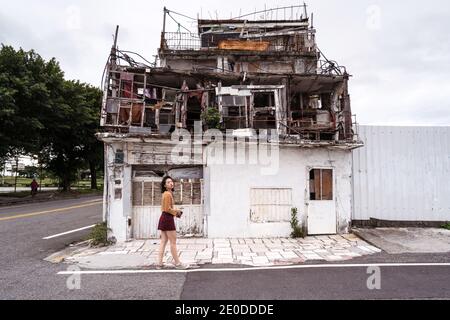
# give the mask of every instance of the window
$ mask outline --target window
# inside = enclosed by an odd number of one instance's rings
[[[264,108],[273,107],[275,106],[275,102],[274,93],[272,92],[255,92],[254,95],[254,104],[255,108]]]
[[[333,200],[333,169],[312,169],[309,174],[310,175],[309,179],[310,193],[310,200]]]

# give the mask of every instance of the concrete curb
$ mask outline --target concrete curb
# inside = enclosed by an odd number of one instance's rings
[[[352,229],[352,231],[351,232],[371,245],[378,248],[384,252],[389,253],[382,248],[385,246],[380,245],[380,242],[384,242],[388,245],[392,246],[392,243],[388,243],[385,241],[376,237],[370,235],[366,233],[362,232],[358,229]]]
[[[75,254],[79,251],[82,251],[89,248],[89,246],[90,240],[87,240],[68,247],[60,251],[56,252],[45,258],[44,257],[44,261],[50,262],[56,264],[58,264],[64,262],[66,258]]]

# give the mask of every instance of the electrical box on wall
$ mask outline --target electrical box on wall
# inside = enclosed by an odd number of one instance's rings
[[[117,150],[115,154],[115,164],[123,164],[124,162],[124,154],[123,150]]]

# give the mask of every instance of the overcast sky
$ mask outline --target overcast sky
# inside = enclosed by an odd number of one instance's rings
[[[327,57],[345,66],[353,76],[350,83],[352,110],[361,124],[391,125],[450,125],[450,3],[446,0],[415,1],[397,0],[311,0],[307,2],[309,12],[314,12],[314,25],[317,30],[317,44]],[[112,42],[115,25],[120,25],[119,44],[120,49],[139,52],[150,61],[154,60],[162,27],[163,7],[196,18],[198,14],[205,18],[213,17],[228,18],[264,9],[264,2],[249,0],[206,1],[200,0],[183,1],[117,0],[38,0],[0,0],[0,42],[17,48],[34,49],[46,59],[54,57],[59,61],[67,79],[78,79],[99,87],[103,70]],[[265,1],[266,8],[299,4],[299,1]],[[180,17],[179,22],[186,26],[195,28],[195,23]],[[172,30],[176,32],[177,28],[172,22]]]

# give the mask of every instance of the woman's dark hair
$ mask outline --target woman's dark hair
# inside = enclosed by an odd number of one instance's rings
[[[170,179],[173,181],[173,179],[169,176],[165,176],[162,181],[161,184],[161,193],[165,193],[163,192],[167,191],[165,185],[167,180]]]

